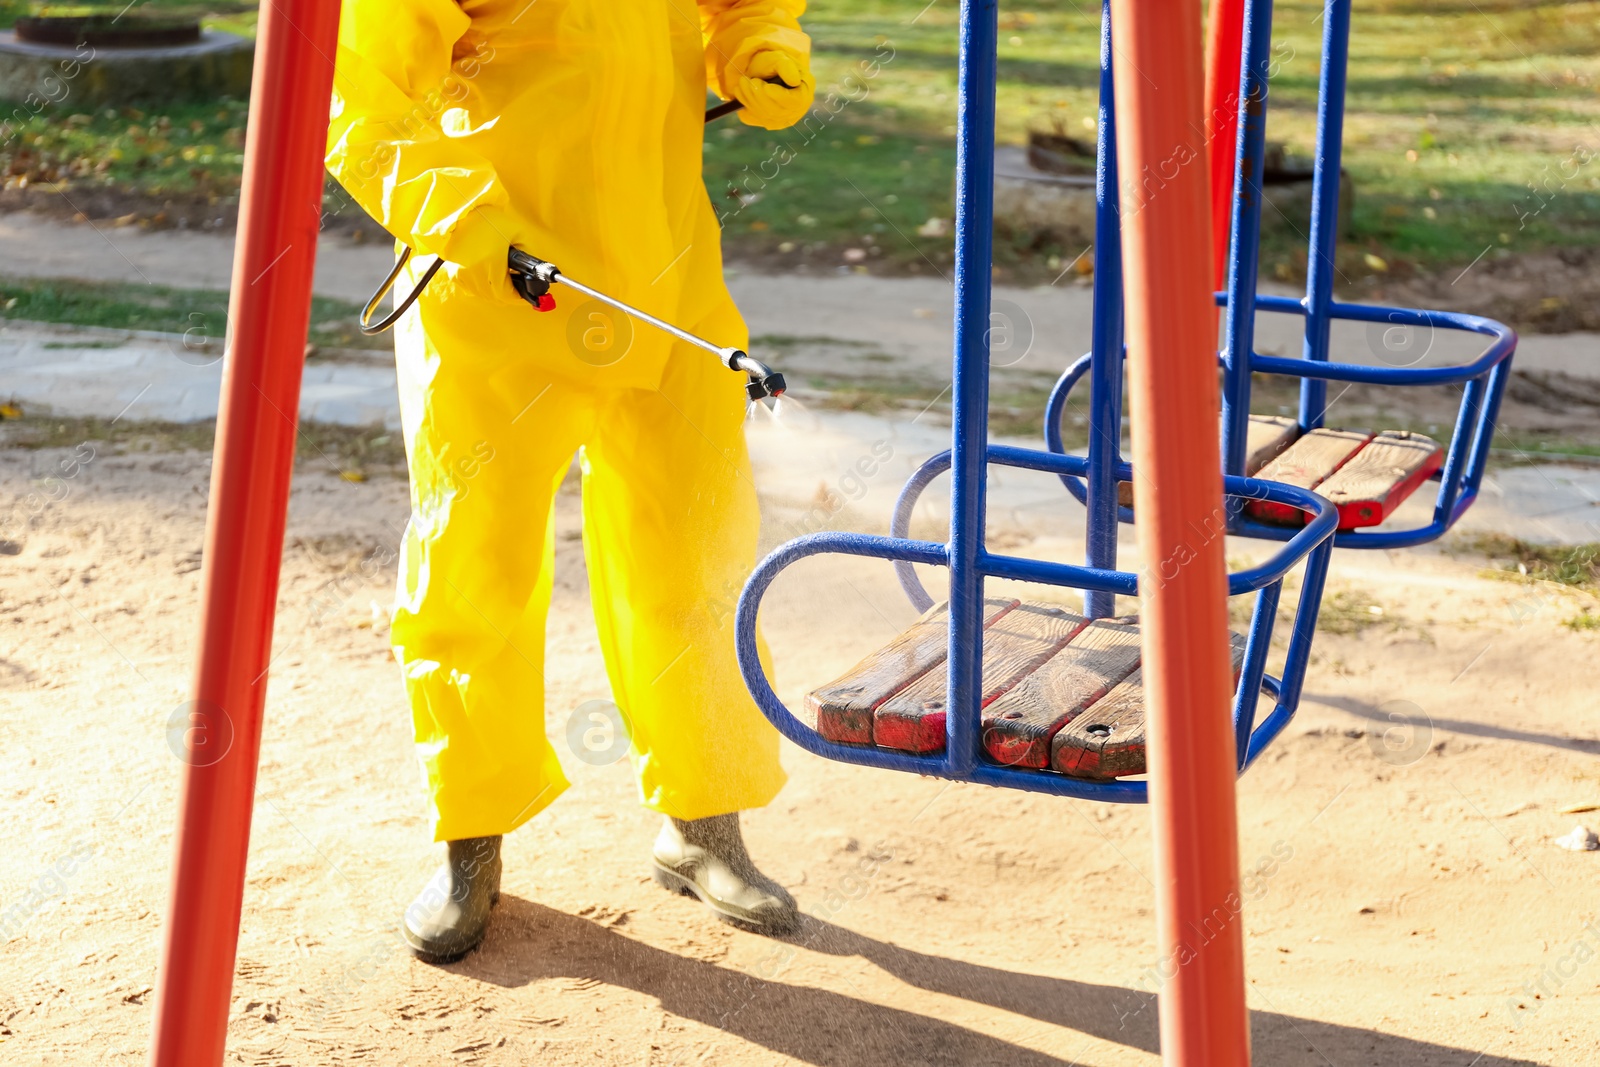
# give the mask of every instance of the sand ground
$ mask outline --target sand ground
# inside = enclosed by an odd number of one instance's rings
[[[664,894],[644,874],[656,818],[639,808],[627,762],[595,767],[575,757],[562,738],[575,707],[608,694],[587,603],[575,485],[561,493],[546,719],[575,785],[552,809],[508,839],[504,894],[483,948],[443,969],[409,959],[392,933],[400,911],[434,864],[399,682],[382,623],[406,492],[397,477],[352,483],[312,464],[299,474],[292,505],[230,1030],[229,1061],[250,1064],[1029,1064],[1157,1064],[1150,835],[1145,809],[1058,800],[831,764],[785,746],[791,782],[774,805],[745,818],[753,854],[796,893],[809,919],[799,936],[779,943],[718,924],[689,900]],[[1338,555],[1330,588],[1343,606],[1319,638],[1300,716],[1239,787],[1245,925],[1256,1062],[1273,1067],[1588,1065],[1600,1062],[1600,854],[1561,851],[1551,841],[1591,815],[1561,810],[1600,801],[1599,634],[1566,627],[1593,598],[1558,587],[1485,577],[1486,559],[1457,550]],[[8,1064],[138,1064],[145,1055],[179,773],[165,725],[185,698],[192,658],[209,456],[101,449],[88,459],[70,449],[0,451],[0,499],[27,510],[24,535],[0,556],[0,820],[11,842],[0,872],[0,1060]],[[914,617],[884,564],[810,561],[778,584],[764,616],[782,694],[792,705]],[[1082,547],[997,515],[995,537],[1012,549],[1069,557]],[[786,532],[810,488],[765,484],[769,542]],[[834,522],[881,527],[881,518],[845,511]],[[1393,727],[1397,708],[1419,725]]]

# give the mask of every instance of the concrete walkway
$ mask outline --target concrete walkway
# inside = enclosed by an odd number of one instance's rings
[[[0,275],[149,284],[179,288],[223,290],[229,287],[234,243],[232,234],[171,230],[143,231],[134,226],[120,227],[104,222],[69,223],[29,213],[0,214],[0,246],[7,252],[0,262]],[[322,295],[363,302],[393,261],[388,246],[353,243],[343,237],[319,242],[315,292]]]
[[[0,323],[0,398],[17,402],[27,409],[42,408],[59,415],[193,423],[217,417],[222,374],[220,344],[210,351],[186,346],[181,336],[141,331],[113,330],[13,321]],[[302,386],[301,419],[356,426],[379,423],[397,429],[399,420],[394,368],[380,363],[313,361],[306,365]]]
[[[221,360],[170,335],[0,321],[0,397],[65,415],[195,422],[216,417]],[[807,347],[840,349],[828,369],[849,368],[862,352],[872,375],[902,375],[933,383],[949,382],[950,290],[942,280],[860,276],[765,276],[730,271],[729,282],[757,337],[805,339]],[[938,418],[809,411],[787,400],[776,419],[763,409],[753,414],[748,437],[764,491],[824,502],[825,521],[882,528],[900,485],[922,459],[948,446],[948,427]],[[228,278],[232,241],[225,237],[168,231],[155,233],[65,225],[29,216],[0,216],[0,239],[9,251],[0,272],[216,288]],[[1462,527],[1572,543],[1600,540],[1600,470],[1552,466],[1524,466],[1495,471]],[[996,289],[998,373],[1052,378],[1084,349],[1090,325],[1089,289],[1069,283],[1061,288]],[[338,424],[399,426],[394,370],[379,358],[353,362],[314,360],[306,365],[300,417]],[[1045,532],[1081,529],[1081,513],[1053,477],[997,469],[989,486],[996,524]],[[316,289],[325,294],[359,301],[388,268],[389,250],[335,239],[320,248]],[[1600,377],[1600,339],[1586,335],[1524,338],[1517,365]],[[1258,349],[1289,354],[1298,350],[1297,321],[1263,315]],[[1425,366],[1471,358],[1479,342],[1443,337],[1419,340]],[[1342,358],[1374,363],[1380,356],[1364,330],[1339,334]],[[918,514],[931,523],[945,520],[948,489],[936,482]],[[1396,517],[1408,525],[1425,521],[1432,495],[1424,489]]]
[[[728,282],[755,336],[826,338],[873,347],[893,359],[896,371],[935,381],[949,381],[951,297],[949,285],[939,278],[882,278],[853,274],[759,276],[730,268]],[[150,232],[95,224],[70,224],[27,214],[0,215],[0,245],[6,249],[0,275],[69,278],[213,289],[227,288],[234,245],[231,236],[171,230]],[[1065,279],[1060,285],[1032,288],[995,287],[994,301],[1004,345],[995,362],[1052,377],[1086,350],[1091,320],[1090,288]],[[1470,360],[1484,345],[1477,337],[1446,331],[1397,338],[1380,327],[1340,324],[1333,335],[1337,358],[1354,362],[1414,366],[1441,366]],[[365,300],[393,263],[387,244],[355,244],[340,236],[319,243],[315,289],[319,294],[359,303]],[[1517,357],[1518,368],[1600,377],[1600,334],[1532,335],[1522,338]],[[1257,350],[1267,354],[1294,355],[1300,351],[1300,318],[1262,313],[1257,322]]]

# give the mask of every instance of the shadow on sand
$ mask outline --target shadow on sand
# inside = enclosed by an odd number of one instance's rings
[[[771,980],[651,946],[604,926],[507,894],[501,899],[489,937],[482,948],[449,970],[507,988],[549,978],[588,979],[657,998],[663,1010],[800,1061],[830,1067],[882,1067],[886,1064],[1037,1065],[1070,1063],[1079,1051],[1069,1039],[1055,1056],[938,1018],[936,1005],[926,1014],[881,1005],[833,990],[784,983],[780,972]],[[790,943],[817,953],[862,958],[910,986],[997,1009],[1018,1018],[1018,1037],[1038,1044],[1038,1024],[1064,1028],[1153,1054],[1158,1049],[1156,999],[1145,991],[1009,971],[915,952],[811,918]],[[1273,1067],[1382,1065],[1397,1067],[1540,1067],[1535,1060],[1513,1059],[1266,1011],[1251,1013],[1257,1062]]]

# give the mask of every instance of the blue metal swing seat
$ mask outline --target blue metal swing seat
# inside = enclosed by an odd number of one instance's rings
[[[1337,547],[1392,548],[1426,544],[1447,532],[1475,500],[1481,485],[1517,339],[1510,327],[1472,314],[1343,303],[1332,299],[1340,194],[1340,172],[1351,1],[1331,0],[1325,9],[1306,296],[1301,300],[1257,294],[1272,13],[1271,0],[1255,0],[1247,6],[1227,290],[1215,295],[1225,314],[1226,334],[1221,354],[1223,473],[1289,482],[1331,498],[1340,514]],[[1091,404],[1103,430],[1090,438],[1091,477],[1062,479],[1091,512],[1091,563],[1115,559],[1115,534],[1103,530],[1111,504],[1104,487],[1110,468],[1120,462],[1122,356],[1120,255],[1116,240],[1117,180],[1110,81],[1102,78],[1102,175],[1097,242],[1095,325],[1092,350],[1065,371],[1052,392],[1045,415],[1045,437],[1051,452],[1065,452],[1060,426],[1069,393],[1082,378],[1090,378]],[[1418,434],[1325,429],[1329,381],[1403,387],[1460,385],[1462,394],[1453,433],[1444,447]],[[1377,324],[1387,333],[1462,331],[1493,339],[1476,359],[1458,366],[1377,366],[1331,360],[1331,324],[1338,320]],[[1256,311],[1292,314],[1305,318],[1302,358],[1267,357],[1253,350]],[[1250,413],[1252,373],[1286,376],[1300,381],[1299,413],[1295,421],[1265,419]],[[1283,540],[1299,515],[1260,501],[1235,516],[1231,533]],[[1357,532],[1384,522],[1404,499],[1430,478],[1440,483],[1430,522],[1407,529]],[[1114,507],[1118,520],[1133,521],[1125,488]]]

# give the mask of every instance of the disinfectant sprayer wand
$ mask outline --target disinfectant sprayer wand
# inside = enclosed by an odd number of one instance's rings
[[[787,387],[783,377],[739,348],[719,346],[597,290],[566,277],[556,265],[512,247],[509,254],[509,265],[513,287],[538,310],[547,310],[554,305],[549,293],[551,285],[558,282],[583,294],[617,309],[682,341],[715,355],[729,370],[742,371],[750,377],[745,390],[751,400],[781,396]]]
[[[751,400],[782,396],[786,389],[784,377],[738,348],[720,346],[566,276],[554,264],[512,247],[507,258],[513,288],[537,310],[543,312],[555,309],[554,299],[549,294],[550,285],[558,282],[714,355],[731,370],[744,372],[750,377],[745,390]],[[400,301],[390,314],[375,322],[370,319],[411,256],[411,248],[403,248],[393,269],[366,306],[359,322],[363,334],[374,335],[389,329],[411,306],[444,262],[438,259],[430,266],[407,297]]]

